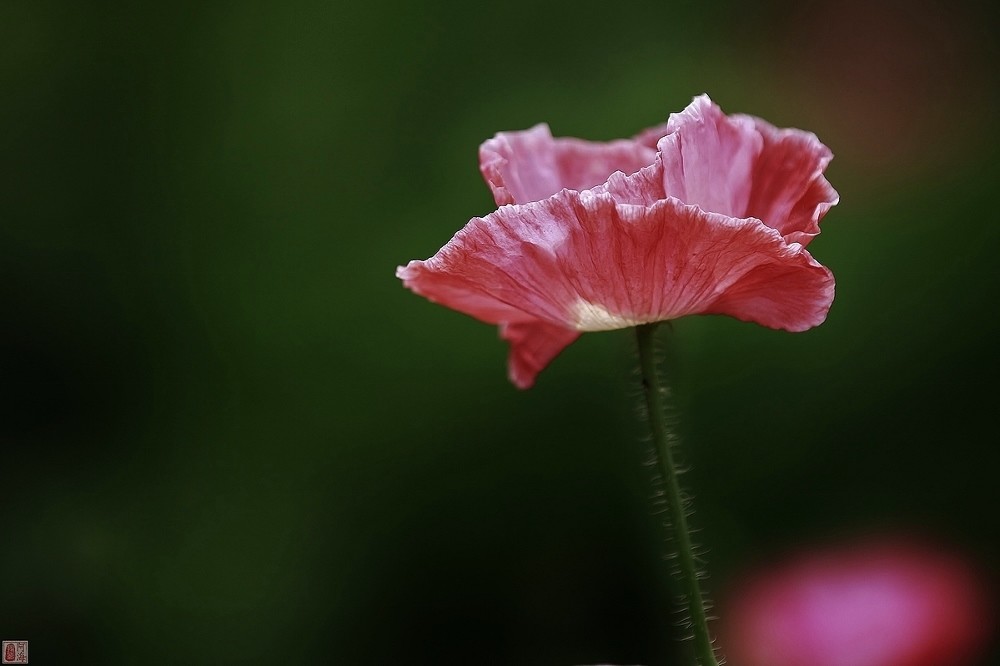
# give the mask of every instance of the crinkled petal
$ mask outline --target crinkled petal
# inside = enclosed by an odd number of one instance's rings
[[[811,133],[793,129],[779,129],[758,118],[740,114],[728,116],[705,95],[697,97],[682,113],[672,114],[666,128],[667,133],[657,144],[663,164],[664,187],[668,195],[710,211],[738,218],[753,217],[778,230],[790,242],[808,243],[819,231],[819,220],[840,198],[822,174],[832,158],[831,151]]]
[[[510,344],[510,351],[508,357],[508,377],[518,388],[525,389],[530,388],[535,382],[537,375],[564,349],[578,338],[581,333],[561,326],[556,326],[540,320],[530,320],[518,322],[506,323],[500,325],[500,336]]]
[[[547,125],[539,124],[526,131],[499,133],[493,138],[483,143],[479,150],[480,169],[493,194],[498,205],[538,201],[554,194],[565,188],[579,190],[589,189],[605,182],[613,172],[621,171],[629,175],[654,162],[655,152],[650,146],[626,139],[607,142],[594,142],[571,138],[553,138]]]
[[[550,268],[546,257],[564,243],[570,230],[546,211],[551,204],[537,202],[532,204],[503,206],[485,218],[474,218],[432,257],[425,261],[413,261],[396,271],[407,287],[431,300],[489,323],[497,323],[541,319],[555,325],[565,325],[561,299],[549,290],[544,271]]]
[[[758,118],[751,118],[763,139],[763,146],[754,166],[752,177],[753,184],[745,215],[761,219],[778,229],[789,242],[798,242],[805,245],[820,232],[819,222],[829,209],[839,201],[839,195],[823,174],[833,156],[831,151],[813,133],[795,129],[779,129]]]
[[[751,194],[751,178],[755,161],[764,143],[752,119],[745,117],[728,118],[705,94],[695,99],[683,112],[671,115],[668,125],[669,133],[659,141],[658,147],[663,164],[664,187],[668,195],[707,211],[737,218],[744,217]]]
[[[736,219],[708,212],[669,197],[650,205],[618,204],[610,193],[565,190],[546,200],[523,205],[505,206],[485,218],[475,218],[437,254],[426,262],[412,262],[399,273],[408,287],[440,303],[487,321],[497,321],[498,303],[522,314],[499,321],[541,320],[557,327],[578,331],[610,330],[694,314],[726,314],[774,328],[801,331],[821,322],[833,296],[832,276],[798,244],[787,244],[777,231],[754,219]]]
[[[813,259],[799,244],[793,244],[781,260],[764,263],[754,268],[727,288],[719,298],[705,309],[706,314],[718,313],[770,327],[796,332],[800,332],[819,325],[825,320],[834,298],[835,282],[832,273]]]
[[[606,183],[592,189],[595,194],[607,193],[619,204],[627,204],[648,206],[666,198],[666,194],[663,186],[662,165],[658,154],[653,164],[627,175],[621,172],[613,173]]]
[[[644,206],[623,205],[598,193],[564,193],[580,231],[569,234],[567,242],[556,251],[554,267],[573,267],[562,272],[569,324],[580,330],[606,330],[681,317],[690,314],[725,314],[773,328],[800,331],[822,323],[833,299],[832,273],[816,262],[800,244],[788,244],[777,232],[755,219],[736,219],[710,213],[669,198]]]

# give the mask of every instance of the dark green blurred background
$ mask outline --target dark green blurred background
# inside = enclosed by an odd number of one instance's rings
[[[302,2],[106,3],[0,2],[0,440],[2,447],[0,638],[30,639],[32,664],[286,663],[567,665],[586,663],[680,664],[658,520],[651,513],[629,331],[586,335],[554,362],[531,391],[519,392],[505,380],[505,348],[492,328],[413,296],[392,276],[396,265],[433,254],[465,221],[494,207],[477,169],[476,147],[493,133],[548,121],[556,134],[601,139],[632,135],[707,91],[725,109],[815,131],[837,155],[827,174],[842,196],[810,250],[838,276],[838,295],[826,325],[796,336],[716,317],[683,319],[664,335],[697,512],[718,595],[742,572],[790,548],[871,531],[917,533],[962,552],[986,568],[998,558],[997,477],[998,278],[996,21],[976,5],[833,3],[496,3]]]

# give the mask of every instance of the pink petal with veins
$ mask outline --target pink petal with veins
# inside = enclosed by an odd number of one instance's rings
[[[608,142],[594,142],[571,138],[553,138],[547,124],[539,124],[526,131],[500,133],[480,146],[480,169],[491,190],[498,205],[513,203],[528,203],[546,198],[565,188],[579,190],[588,189],[602,184],[616,171],[632,173],[653,162],[656,153],[653,148],[628,140],[619,140]]]
[[[705,96],[697,97],[681,114],[672,114],[668,124],[669,133],[659,141],[658,148],[663,164],[664,187],[668,195],[707,211],[738,218],[744,218],[751,193],[753,168],[764,141],[749,117],[729,118]]]
[[[727,116],[703,94],[680,114],[673,114],[667,125],[667,133],[658,144],[664,165],[664,185],[668,194],[707,210],[737,217],[755,217],[781,232],[789,242],[807,244],[819,231],[819,220],[840,198],[822,174],[832,158],[830,150],[811,133],[795,129],[779,129],[761,119],[745,115]]]
[[[787,245],[779,233],[754,219],[736,219],[704,211],[669,197],[649,205],[620,204],[607,192],[565,190],[545,200],[518,206],[504,206],[485,218],[474,219],[441,250],[427,261],[413,261],[397,273],[406,286],[434,301],[491,323],[538,321],[569,332],[609,330],[696,314],[726,314],[774,328],[800,331],[822,322],[833,298],[833,276],[798,244]],[[520,364],[520,383],[531,382],[544,363]],[[503,336],[518,344],[529,344],[525,336]],[[549,350],[553,344],[530,343]],[[572,342],[568,332],[559,339]]]
[[[500,336],[511,345],[508,360],[508,374],[510,379],[518,388],[527,389],[533,385],[538,374],[544,368],[566,347],[577,339],[581,333],[560,326],[556,326],[540,320],[531,320],[521,322],[505,323],[500,325]]]
[[[794,129],[778,129],[762,120],[752,118],[764,142],[753,168],[751,193],[745,214],[762,220],[779,230],[789,242],[798,242],[805,245],[820,233],[819,222],[829,209],[839,201],[839,196],[823,174],[832,157],[832,152],[812,133]]]

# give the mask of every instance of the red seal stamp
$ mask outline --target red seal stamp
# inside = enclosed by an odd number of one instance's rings
[[[2,658],[1,664],[28,664],[28,641],[13,641],[3,640],[0,655]]]

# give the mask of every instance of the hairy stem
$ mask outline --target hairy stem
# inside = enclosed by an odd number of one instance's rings
[[[665,488],[670,530],[677,550],[677,564],[694,639],[695,652],[700,666],[718,666],[709,631],[704,600],[700,587],[699,578],[684,502],[678,479],[678,470],[674,460],[671,443],[673,435],[669,432],[665,416],[665,394],[657,370],[654,351],[654,333],[657,323],[636,326],[642,383],[655,452],[663,478]]]

